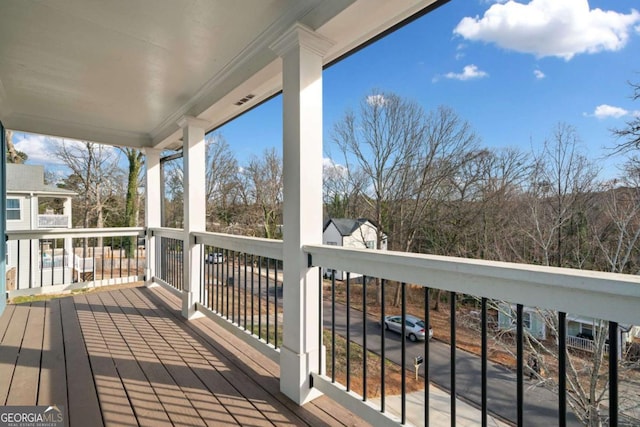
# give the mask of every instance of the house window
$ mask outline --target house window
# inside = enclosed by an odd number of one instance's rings
[[[364,242],[367,249],[375,249],[376,243],[376,242],[372,240]]]
[[[16,198],[9,199],[9,197],[6,201],[7,211],[6,216],[7,220],[21,220],[21,208],[20,199],[14,199]]]
[[[530,329],[531,327],[531,313],[529,312],[524,312],[523,315],[523,327],[527,329]]]

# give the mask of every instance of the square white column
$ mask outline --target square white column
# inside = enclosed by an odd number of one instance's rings
[[[190,234],[195,231],[206,231],[206,178],[205,173],[206,165],[205,132],[208,122],[192,117],[184,117],[177,123],[183,128],[183,163],[184,208],[183,279],[183,294],[182,315],[186,318],[191,319],[198,315],[194,304],[199,301],[200,293],[200,271],[203,260],[201,245],[197,245]]]
[[[283,60],[283,116],[284,236],[284,284],[283,305],[284,309],[283,340],[280,356],[280,388],[283,393],[299,404],[303,404],[322,394],[310,386],[310,372],[318,372],[321,348],[320,343],[320,315],[319,306],[321,298],[318,270],[308,268],[307,259],[301,248],[304,244],[322,244],[322,74],[323,56],[332,43],[300,24],[296,25],[276,41],[271,47]]]
[[[152,283],[157,270],[156,261],[156,239],[149,230],[152,228],[157,228],[161,227],[162,194],[161,177],[161,164],[160,160],[161,150],[147,148],[144,150],[145,156],[145,225],[147,229],[146,242],[146,258],[145,279],[147,286]]]

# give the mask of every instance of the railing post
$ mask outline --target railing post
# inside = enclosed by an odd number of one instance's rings
[[[184,165],[183,169],[184,195],[184,232],[183,255],[183,294],[182,315],[186,318],[192,318],[197,315],[195,304],[200,299],[200,270],[203,257],[201,245],[196,244],[190,233],[196,231],[206,231],[206,180],[205,165],[206,161],[205,144],[205,130],[209,123],[192,117],[184,117],[177,122],[183,130],[183,157]]]
[[[280,360],[281,370],[280,387],[282,392],[298,404],[304,404],[321,394],[311,386],[310,373],[318,367],[321,349],[319,345],[320,321],[319,302],[320,298],[319,275],[316,270],[308,267],[306,254],[301,250],[304,244],[322,244],[322,76],[323,56],[332,43],[297,23],[270,47],[282,58],[283,76],[283,122],[284,228],[283,248],[284,268],[283,272],[284,282],[283,307],[284,311],[283,336]]]
[[[161,151],[156,149],[145,148],[145,224],[147,228],[145,245],[146,253],[145,281],[148,286],[153,282],[156,273],[159,269],[156,265],[156,238],[149,232],[149,228],[161,227],[161,201],[162,197],[161,190],[161,172],[160,157]]]

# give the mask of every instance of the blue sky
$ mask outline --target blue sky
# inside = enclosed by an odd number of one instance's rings
[[[590,1],[578,0],[542,0],[511,2],[500,2],[481,0],[454,0],[449,3],[326,70],[323,77],[324,93],[324,146],[331,148],[330,130],[349,108],[357,109],[358,103],[375,89],[393,92],[419,102],[427,111],[442,105],[450,106],[473,126],[485,147],[517,147],[526,151],[538,148],[552,133],[555,126],[561,122],[574,126],[580,136],[585,153],[604,167],[603,177],[614,177],[617,173],[615,165],[620,159],[602,159],[608,152],[605,148],[616,144],[609,129],[620,127],[640,110],[640,102],[632,102],[629,81],[640,82],[640,13],[632,8],[640,8],[640,2],[625,0]],[[219,130],[241,158],[261,150],[263,145],[281,147],[281,99],[275,99]]]
[[[427,111],[442,105],[449,106],[470,123],[486,147],[516,147],[526,151],[540,147],[559,122],[568,123],[576,128],[587,156],[604,167],[603,177],[615,177],[617,159],[603,159],[607,148],[616,144],[609,130],[624,126],[625,121],[640,113],[640,102],[632,102],[629,81],[640,83],[640,0],[520,0],[516,1],[472,0],[453,0],[447,4],[326,70],[323,77],[325,146],[330,149],[330,131],[348,108],[357,109],[358,103],[375,89],[392,92],[419,102]],[[281,152],[282,137],[281,100],[277,97],[218,130],[229,143],[241,165],[268,147],[275,147]],[[26,152],[36,161],[34,140],[16,135],[17,148]]]

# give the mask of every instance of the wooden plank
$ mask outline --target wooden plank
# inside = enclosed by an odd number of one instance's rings
[[[284,407],[283,411],[291,412],[308,424],[313,425],[319,424],[334,425],[367,426],[367,423],[340,405],[330,399],[322,398],[317,399],[303,407],[298,406],[279,391],[279,366],[263,355],[259,351],[243,342],[222,328],[217,327],[214,322],[209,319],[200,319],[192,321],[184,321],[180,314],[181,307],[178,300],[161,288],[146,288],[140,292],[156,303],[162,306],[191,329],[207,343],[207,348],[220,351],[222,361],[226,358],[230,361],[229,372],[245,372],[247,376],[256,380],[258,386],[264,389],[278,402]]]
[[[168,370],[191,402],[196,402],[194,406],[207,425],[220,425],[221,423],[237,425],[272,425],[270,421],[260,415],[252,404],[240,396],[223,377],[212,370],[208,362],[190,346],[176,330],[175,322],[171,318],[167,319],[158,308],[141,299],[140,293],[135,290],[122,291],[130,304],[147,313],[156,313],[146,318],[155,332],[160,338],[153,347],[158,357]],[[211,388],[219,393],[219,397],[212,393]]]
[[[13,380],[16,365],[23,337],[25,333],[28,316],[30,308],[29,304],[16,305],[14,310],[10,319],[10,326],[6,331],[0,345],[0,377],[3,381],[0,381],[0,406],[6,405],[12,380]]]
[[[41,368],[38,391],[38,405],[56,405],[64,411],[66,421],[68,422],[68,410],[66,372],[60,303],[60,299],[54,299],[47,302],[45,312]]]
[[[131,408],[135,415],[138,424],[144,426],[172,426],[167,414],[144,373],[136,361],[134,356],[131,352],[127,343],[122,336],[116,323],[125,321],[119,310],[114,306],[115,302],[108,298],[103,299],[96,295],[90,302],[92,311],[100,320],[101,330],[111,357],[128,397]],[[127,325],[120,325],[123,329]]]
[[[10,323],[10,320],[13,315],[16,305],[10,304],[6,306],[4,313],[0,317],[0,341],[1,343]]]
[[[149,324],[146,317],[154,317],[153,313],[146,311],[144,315],[137,311],[120,292],[110,294],[124,314],[131,328],[127,331],[125,336],[136,358],[156,392],[172,422],[179,425],[206,425],[191,403],[185,396],[179,385],[158,357],[156,346],[160,345],[162,339]]]
[[[68,393],[68,417],[70,426],[85,425],[89,422],[94,426],[103,426],[103,422],[95,384],[81,329],[72,297],[65,297],[60,300],[62,319],[63,340],[65,349]]]
[[[11,386],[7,400],[7,405],[35,405],[37,400],[43,339],[45,306],[45,302],[34,302],[31,305],[25,331],[17,361]]]
[[[138,424],[132,409],[124,387],[110,353],[109,347],[103,336],[103,332],[107,334],[112,333],[114,329],[111,324],[111,320],[96,296],[93,294],[89,296],[78,296],[74,298],[77,307],[86,306],[87,310],[78,311],[78,315],[94,377],[103,418],[105,425],[124,426],[133,426]],[[100,307],[94,307],[97,301]]]
[[[170,334],[173,338],[180,337],[191,346],[196,353],[200,355],[205,364],[196,371],[204,383],[216,394],[223,396],[232,396],[232,400],[226,401],[220,396],[221,403],[237,406],[241,402],[247,406],[241,407],[242,411],[234,410],[233,413],[243,417],[250,417],[252,423],[261,418],[277,424],[283,423],[295,425],[306,425],[307,423],[290,410],[270,392],[259,384],[257,377],[265,373],[256,372],[249,375],[232,363],[220,353],[224,351],[219,344],[208,343],[199,336],[193,333],[192,324],[200,321],[187,321],[182,318],[177,310],[171,310],[164,306],[162,300],[157,300],[157,306],[162,311],[166,311],[167,315],[173,317],[174,328],[164,334]],[[269,374],[272,380],[272,385],[279,394],[279,382]],[[144,297],[149,296],[152,303],[156,303],[148,290],[141,290]],[[259,355],[258,364],[267,359],[256,351]],[[324,422],[316,418],[315,423],[325,424]],[[261,414],[259,419],[256,412]],[[190,359],[189,364],[193,364]]]

